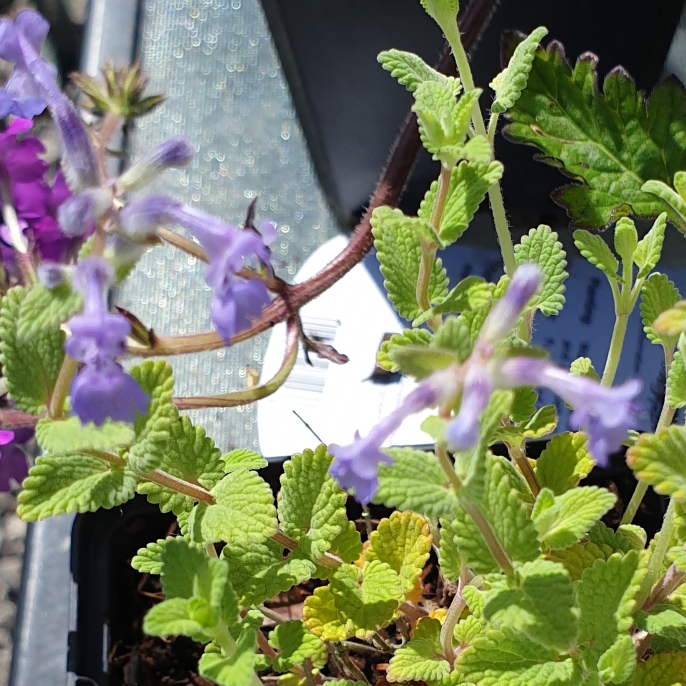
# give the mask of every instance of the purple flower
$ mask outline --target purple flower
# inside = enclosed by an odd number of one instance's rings
[[[329,452],[335,459],[329,471],[341,487],[347,490],[353,490],[356,500],[364,504],[368,504],[378,489],[378,464],[390,464],[393,460],[381,450],[381,446],[401,425],[404,420],[409,416],[441,402],[446,396],[455,391],[454,384],[450,378],[455,376],[453,371],[442,371],[428,378],[409,394],[398,408],[373,428],[367,436],[362,439],[357,431],[352,445],[342,447],[334,444],[329,446]]]
[[[464,382],[463,397],[459,412],[446,428],[445,438],[449,445],[459,451],[468,450],[474,446],[479,438],[480,420],[483,413],[487,408],[493,388],[493,382],[490,371],[485,365],[477,364],[470,364]]]
[[[15,119],[0,135],[0,172],[14,183],[26,183],[41,180],[50,165],[38,157],[45,152],[43,145],[37,138],[30,136],[19,140],[17,136],[27,133],[32,127],[32,122],[26,119]]]
[[[40,58],[40,50],[49,29],[48,23],[38,14],[29,10],[19,13],[13,21],[7,19],[0,21],[0,57],[14,64],[14,69],[6,87],[0,106],[9,106],[8,114],[13,109],[23,111],[23,116],[32,116],[42,111],[47,103],[63,143],[63,166],[72,186],[79,189],[98,185],[98,170],[94,151],[89,135],[72,104],[60,90],[56,82],[56,69]]]
[[[187,166],[192,160],[194,152],[188,141],[182,135],[170,139],[155,148],[136,162],[118,178],[117,186],[123,191],[136,190],[149,183],[167,169]]]
[[[71,401],[73,410],[83,424],[91,421],[97,426],[101,426],[108,417],[116,421],[135,422],[136,412],[145,413],[150,399],[140,388],[134,379],[125,373],[115,359],[126,351],[126,337],[130,334],[131,326],[125,318],[108,312],[106,300],[107,290],[113,279],[112,268],[101,258],[90,257],[79,264],[74,273],[74,288],[84,296],[84,312],[69,321],[71,336],[65,344],[65,350],[75,360],[85,363],[85,367],[74,379],[71,386]]]
[[[224,341],[228,342],[241,332],[250,328],[252,321],[260,316],[264,307],[268,305],[270,301],[268,290],[264,284],[255,280],[245,280],[235,277],[232,279],[228,279],[226,284],[221,291],[216,291],[211,308],[211,316],[216,329]]]
[[[57,221],[62,232],[69,237],[79,237],[90,234],[95,228],[95,222],[111,207],[111,195],[107,189],[98,187],[88,189],[65,200],[59,207],[57,211]]]
[[[0,492],[6,492],[10,490],[12,479],[20,484],[28,474],[28,467],[26,457],[24,453],[15,443],[15,432],[0,430],[0,444],[3,448],[0,454]]]
[[[630,380],[618,387],[608,388],[590,379],[574,375],[542,359],[526,357],[514,357],[502,360],[497,369],[496,376],[499,386],[504,387],[536,386],[549,388],[575,409],[570,418],[571,426],[582,429],[587,437],[589,451],[599,465],[607,467],[609,455],[620,448],[630,429],[636,424],[639,407],[635,400],[642,388],[640,380]]]

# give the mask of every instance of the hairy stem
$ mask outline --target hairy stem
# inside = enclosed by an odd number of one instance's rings
[[[629,313],[617,313],[613,329],[611,341],[601,381],[601,384],[608,387],[611,386],[614,380],[620,359],[626,333],[629,316]]]
[[[453,645],[453,637],[455,628],[460,617],[466,606],[466,602],[463,596],[463,590],[467,582],[467,568],[464,560],[462,560],[461,569],[457,592],[451,603],[442,626],[440,634],[440,642],[444,656],[452,666],[454,662],[455,657]]]
[[[51,399],[49,410],[49,415],[56,420],[61,419],[64,415],[64,403],[69,393],[71,382],[78,369],[78,362],[72,358],[65,354],[63,362],[58,375]]]
[[[514,460],[525,479],[534,497],[537,497],[541,489],[533,469],[526,455],[525,445],[523,446],[512,446],[509,451],[510,456]]]
[[[644,612],[649,612],[669,597],[686,579],[686,573],[679,571],[673,563],[665,573],[662,578],[655,586],[650,595],[641,608]]]

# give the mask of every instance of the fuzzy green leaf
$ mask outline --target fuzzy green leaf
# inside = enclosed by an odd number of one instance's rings
[[[565,253],[561,243],[557,240],[558,235],[546,225],[540,225],[535,229],[531,229],[515,247],[515,258],[518,265],[530,263],[536,265],[541,269],[543,277],[542,288],[532,305],[538,309],[546,316],[552,316],[557,314],[562,310],[565,300],[563,293],[565,289],[564,282],[569,274],[564,270],[567,263]]]
[[[555,495],[559,495],[575,487],[581,479],[588,475],[593,467],[594,463],[586,447],[586,436],[582,433],[565,433],[552,438],[536,462],[535,472],[541,486],[550,489]]]
[[[154,470],[164,462],[169,442],[171,425],[178,414],[171,401],[174,384],[173,372],[169,364],[163,361],[145,361],[139,366],[132,367],[130,373],[150,399],[147,415],[138,415],[134,427],[136,436],[136,440],[126,455],[129,465],[133,470],[143,474]],[[152,499],[151,502],[161,502]]]
[[[396,650],[390,661],[387,673],[388,682],[398,682],[417,681],[430,683],[438,681],[450,673],[450,665],[442,654],[440,642],[441,624],[437,619],[425,618],[420,620],[410,641]]]
[[[619,636],[627,632],[633,622],[631,615],[634,609],[634,599],[639,587],[642,576],[639,566],[639,554],[634,550],[623,556],[615,554],[606,560],[598,560],[589,568],[584,571],[580,580],[575,583],[577,599],[581,612],[580,623],[579,644],[585,647],[583,654],[584,664],[590,669],[595,669],[601,655],[610,648]]]
[[[458,355],[452,351],[431,346],[397,346],[389,350],[389,357],[403,373],[421,380],[429,376],[434,372],[440,369],[444,369],[452,365],[461,363]]]
[[[664,212],[658,216],[650,230],[638,244],[634,253],[633,259],[639,270],[637,278],[646,278],[658,263],[661,256],[666,226],[667,214]]]
[[[556,497],[547,487],[541,490],[536,500],[532,513],[532,518],[539,535],[539,540],[550,549],[558,549],[567,548],[585,535],[594,523],[613,507],[617,497],[605,489],[590,486],[575,488]]]
[[[386,71],[390,72],[391,76],[397,79],[400,84],[406,87],[408,91],[414,92],[419,85],[426,81],[431,81],[448,84],[452,89],[454,95],[459,94],[461,86],[459,79],[448,77],[435,70],[425,63],[420,57],[415,54],[395,49],[380,52],[377,58],[378,61]]]
[[[579,357],[572,362],[570,366],[570,372],[575,375],[585,377],[596,381],[600,381],[600,378],[597,373],[590,358],[584,357]]]
[[[267,483],[254,471],[239,470],[226,476],[211,490],[216,502],[206,508],[200,523],[203,538],[208,542],[246,543],[263,541],[277,532],[276,510],[274,506],[272,491]]]
[[[517,569],[513,578],[494,582],[486,598],[484,617],[499,627],[504,625],[513,630],[522,632],[530,639],[545,647],[565,653],[573,648],[578,631],[579,610],[575,606],[575,599],[570,576],[563,565],[545,560],[537,560],[526,563]]]
[[[458,501],[433,453],[426,452],[410,448],[390,448],[385,452],[393,458],[393,463],[389,465],[379,464],[379,488],[374,499],[374,503],[381,503],[401,510],[411,510],[433,518],[453,516],[458,506]],[[421,480],[416,476],[421,474]]]
[[[161,579],[164,592],[166,598],[180,598],[189,599],[195,595],[199,595],[198,581],[201,574],[206,574],[209,560],[205,552],[192,547],[183,538],[177,537],[167,541],[163,547],[160,556]]]
[[[609,545],[598,544],[588,541],[584,541],[575,544],[563,550],[552,551],[547,555],[547,559],[558,562],[564,566],[570,574],[573,581],[578,581],[581,577],[585,569],[592,567],[596,560],[606,560],[615,552]]]
[[[618,261],[602,237],[592,234],[588,231],[576,230],[573,234],[575,244],[582,256],[594,266],[604,273],[610,279],[621,283],[621,277],[617,274],[618,266]]]
[[[637,665],[634,681],[632,686],[682,686],[686,669],[686,653],[682,652],[667,652],[652,656],[646,661]]]
[[[492,300],[492,290],[490,284],[486,284],[481,277],[473,276],[468,276],[457,284],[448,294],[442,302],[434,306],[433,311],[435,314],[458,313],[467,310],[478,309],[487,305]]]
[[[533,388],[527,387],[520,387],[515,390],[510,416],[513,422],[518,423],[527,422],[536,412],[536,405],[538,398],[538,394]]]
[[[497,429],[494,437],[499,441],[503,441],[516,446],[521,445],[524,440],[537,440],[542,438],[553,432],[557,425],[558,421],[556,409],[553,405],[548,405],[539,409],[530,419],[519,426],[507,425]]]
[[[407,346],[416,347],[429,344],[431,340],[431,334],[424,329],[407,329],[401,334],[393,334],[390,339],[383,342],[377,356],[377,364],[386,371],[395,372],[399,371],[399,367],[391,358],[390,353],[396,347],[402,347]]]
[[[346,505],[347,495],[336,483],[328,471],[333,459],[324,445],[319,445],[315,451],[305,449],[302,454],[297,454],[284,464],[284,472],[281,478],[281,488],[278,500],[278,515],[284,533],[298,541],[300,549],[314,561],[318,560],[330,547],[332,542],[347,524]]]
[[[459,0],[420,0],[423,8],[435,21],[442,28],[449,22],[454,22],[459,10]]]
[[[671,336],[660,336],[653,328],[653,324],[659,315],[673,307],[680,299],[679,292],[665,274],[654,273],[646,280],[641,293],[640,312],[645,332],[649,340],[654,344],[663,344],[672,345],[676,344],[676,338]]]
[[[309,632],[301,621],[290,621],[276,626],[269,636],[269,645],[279,654],[271,663],[276,672],[285,672],[309,658],[313,661],[314,665],[321,667],[326,663],[327,657],[326,647],[320,638]]]
[[[667,400],[670,407],[677,409],[686,406],[686,366],[681,352],[677,351],[674,356],[673,361],[669,369],[666,388]]]
[[[489,454],[486,461],[487,467],[484,494],[480,507],[498,539],[511,559],[521,562],[531,561],[539,557],[540,551],[533,523],[529,517],[526,506],[520,501],[520,497],[509,470],[501,460]],[[445,554],[444,547],[452,548],[466,557],[469,566],[476,573],[484,573],[497,572],[499,568],[474,524],[461,507],[452,523],[443,521],[443,532],[441,542],[441,556]],[[447,576],[452,579],[457,577]]]
[[[632,674],[636,666],[636,651],[630,636],[625,634],[619,637],[615,642],[600,658],[598,662],[598,670],[600,679],[603,684],[621,684],[628,680]]]
[[[679,571],[686,573],[686,549],[682,546],[676,546],[669,549],[667,555],[667,557],[671,563],[672,562]]]
[[[651,434],[644,434],[640,436],[636,444],[630,448],[627,454],[627,462],[640,480],[648,483],[660,494],[667,495],[681,501],[686,500],[686,462],[684,458],[686,451],[686,428],[682,426],[674,426],[661,430],[657,435]]]
[[[567,186],[556,192],[556,200],[564,205],[574,225],[589,228],[602,228],[614,220],[630,214],[643,218],[654,218],[663,212],[664,206],[657,198],[640,190],[645,180],[656,179],[670,184],[675,172],[686,168],[686,144],[683,133],[686,116],[686,95],[676,79],[665,80],[655,88],[647,103],[627,73],[621,68],[613,69],[603,83],[603,95],[599,94],[597,86],[597,58],[586,52],[577,62],[572,72],[558,43],[551,43],[547,50],[537,50],[526,88],[509,114],[512,122],[505,131],[510,139],[538,147],[547,159],[556,160],[569,176],[584,183]]]
[[[158,575],[161,573],[161,554],[166,542],[173,537],[165,539],[159,539],[155,542],[151,542],[145,547],[138,550],[136,555],[131,559],[131,566],[139,572],[144,573]]]
[[[674,605],[666,604],[656,605],[656,607],[648,613],[642,611],[636,612],[635,621],[637,626],[651,634],[663,636],[675,640],[682,646],[686,645],[686,613]]]
[[[623,217],[617,223],[614,230],[614,243],[615,251],[622,261],[631,264],[634,258],[634,254],[638,245],[638,234],[634,223],[629,217]]]
[[[462,161],[452,171],[447,198],[440,226],[439,234],[445,245],[449,245],[457,241],[467,228],[490,188],[501,179],[503,171],[503,166],[500,162],[494,161],[487,164]],[[418,216],[428,221],[430,219],[438,188],[438,182],[434,181],[421,203]]]
[[[37,284],[29,291],[21,304],[17,329],[17,337],[21,340],[27,340],[35,336],[59,329],[60,325],[79,312],[83,305],[83,299],[81,295],[72,291],[69,283],[63,282],[52,289]]]
[[[472,344],[469,329],[463,320],[458,317],[453,316],[449,316],[443,323],[437,331],[429,347],[439,348],[452,351],[457,357],[460,363],[464,362],[468,358],[472,351]]]
[[[53,454],[38,458],[23,483],[24,490],[19,495],[18,515],[25,521],[32,522],[63,514],[93,512],[100,508],[107,509],[121,505],[134,497],[136,481],[134,474],[127,469],[110,468],[102,461],[96,458],[77,454]]]
[[[211,489],[224,475],[221,453],[215,446],[214,441],[206,436],[205,431],[202,427],[194,427],[187,416],[177,416],[169,425],[161,467],[163,471],[182,480],[197,483],[207,489]],[[149,501],[159,505],[162,512],[172,511],[176,514],[182,511],[190,511],[195,503],[195,499],[151,482],[142,482],[138,488],[138,492],[147,495]]]
[[[413,512],[407,511],[402,513],[394,512],[389,518],[381,520],[377,528],[370,536],[370,546],[366,551],[366,561],[378,560],[389,565],[398,575],[402,583],[405,595],[409,593],[414,587],[428,559],[432,541],[427,521],[423,517]]]
[[[416,288],[421,258],[421,249],[418,237],[410,225],[410,219],[399,210],[388,207],[381,207],[374,210],[371,221],[377,254],[388,297],[394,307],[403,318],[412,321],[421,313],[416,297]],[[448,280],[440,259],[434,261],[429,287],[429,302],[441,302],[447,294]]]
[[[57,328],[48,330],[28,340],[19,340],[17,331],[20,309],[25,298],[25,292],[20,286],[9,290],[3,298],[0,308],[0,362],[8,391],[8,398],[13,401],[18,409],[29,414],[39,415],[44,412],[55,384],[64,356],[63,346],[64,334]]]
[[[199,637],[203,631],[203,624],[194,616],[193,607],[189,599],[177,597],[168,599],[152,607],[145,616],[143,624],[143,630],[146,634],[156,636],[170,636],[183,635],[191,637]]]
[[[412,108],[416,115],[422,144],[437,160],[442,147],[460,145],[466,132],[466,127],[463,135],[458,137],[453,125],[456,116],[457,102],[452,90],[448,84],[434,81],[425,81],[417,85],[414,93],[415,101]]]
[[[239,469],[258,470],[267,466],[267,461],[260,455],[250,450],[244,449],[236,449],[225,455],[220,459],[224,464],[224,472],[230,473]]]
[[[516,47],[507,67],[493,79],[489,86],[495,91],[495,98],[490,110],[494,113],[502,113],[512,108],[525,88],[532,65],[535,53],[541,40],[549,33],[545,27],[538,27]]]
[[[85,450],[112,451],[132,443],[134,439],[134,430],[130,425],[112,422],[108,419],[101,427],[96,427],[91,423],[83,426],[78,418],[74,417],[64,420],[56,421],[46,418],[41,420],[36,427],[36,438],[43,451],[48,453],[69,451],[74,452]]]

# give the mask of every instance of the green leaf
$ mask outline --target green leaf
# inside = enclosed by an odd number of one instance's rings
[[[434,454],[410,448],[390,448],[385,451],[394,460],[391,465],[380,464],[378,472],[379,488],[374,498],[374,503],[382,503],[389,507],[401,510],[411,510],[432,518],[451,517],[458,507],[458,501],[445,476]],[[421,479],[416,478],[421,474]]]
[[[586,357],[580,357],[575,359],[570,366],[570,372],[575,375],[588,378],[595,381],[600,381],[600,378],[594,368],[592,361]]]
[[[490,188],[501,179],[503,171],[503,166],[500,162],[494,161],[487,164],[462,161],[452,170],[447,199],[441,221],[439,234],[445,245],[449,245],[457,241],[467,228]],[[430,220],[438,188],[438,182],[434,181],[421,203],[418,215],[421,219]]]
[[[136,555],[131,559],[131,566],[139,572],[144,573],[158,575],[161,573],[161,553],[167,541],[174,537],[169,537],[166,539],[159,539],[155,542],[151,542],[145,547],[138,550]]]
[[[404,593],[408,594],[414,587],[422,572],[429,557],[432,541],[428,523],[425,519],[416,513],[408,512],[393,512],[389,518],[381,520],[377,528],[369,538],[370,546],[366,551],[366,561],[378,560],[389,565],[398,575],[403,585]]]
[[[435,21],[442,29],[448,22],[453,23],[458,13],[459,8],[459,4],[458,0],[420,0],[423,8]]]
[[[671,563],[672,562],[679,571],[686,573],[686,549],[682,546],[676,546],[669,549],[667,555],[667,557]]]
[[[617,282],[621,282],[621,277],[617,274],[618,266],[617,260],[602,237],[592,234],[588,231],[576,230],[573,234],[575,244],[582,256],[594,266],[604,273],[609,279]]]
[[[667,218],[667,214],[663,212],[656,219],[653,226],[639,242],[634,253],[633,260],[640,270],[636,278],[646,278],[658,263],[661,255],[664,239]]]
[[[77,454],[53,454],[38,458],[23,483],[23,490],[19,495],[17,512],[24,521],[31,522],[62,514],[93,512],[100,508],[107,509],[121,505],[134,497],[136,481],[134,474],[126,469],[109,467],[102,461],[96,458]]]
[[[168,440],[165,445],[164,456],[161,465],[163,471],[182,480],[197,484],[210,490],[223,476],[221,452],[216,448],[213,440],[207,437],[202,427],[194,427],[187,416],[176,417],[169,426]],[[195,502],[193,498],[151,482],[141,482],[138,487],[138,492],[147,495],[149,501],[159,505],[162,512],[172,511],[176,514],[191,510]]]
[[[677,351],[668,372],[666,388],[667,401],[670,407],[677,409],[686,406],[686,367],[682,353]]]
[[[445,299],[440,303],[434,306],[433,312],[437,314],[454,313],[458,313],[467,310],[478,309],[487,305],[492,299],[491,285],[485,283],[481,277],[473,276],[468,276],[457,284],[447,295]]]
[[[129,424],[111,422],[108,418],[102,427],[96,427],[91,423],[83,426],[77,416],[64,420],[56,421],[46,418],[40,420],[36,427],[36,439],[44,452],[76,452],[84,450],[111,451],[130,444],[134,441],[134,430]]]
[[[178,414],[171,400],[173,393],[174,381],[172,369],[168,363],[163,361],[145,361],[139,366],[132,367],[130,373],[150,399],[150,404],[146,415],[138,415],[134,427],[136,438],[135,442],[125,456],[131,468],[138,473],[147,473],[157,468],[164,462],[169,443],[171,424]],[[152,499],[151,502],[161,502]]]
[[[581,577],[585,569],[592,567],[596,560],[606,560],[615,552],[610,546],[589,541],[584,541],[575,544],[563,550],[550,551],[546,558],[564,565],[571,577],[573,581],[578,581]]]
[[[574,585],[581,614],[580,621],[579,645],[587,644],[582,655],[587,668],[594,669],[603,653],[610,648],[619,636],[626,633],[633,623],[631,615],[635,604],[634,598],[638,591],[642,576],[639,566],[639,554],[634,550],[625,555],[615,554],[606,560],[597,560],[592,566],[584,571],[580,580]]]
[[[82,310],[83,300],[81,295],[72,291],[71,287],[67,282],[62,282],[52,289],[37,284],[29,291],[21,304],[17,329],[17,339],[24,340],[59,329],[60,325]]]
[[[686,201],[668,185],[661,181],[652,179],[645,182],[641,188],[642,192],[650,194],[663,201],[672,211],[672,219],[676,216],[677,220],[675,223],[682,232],[686,229],[685,225],[686,221]]]
[[[573,648],[578,631],[579,610],[575,606],[575,598],[570,576],[563,565],[545,560],[537,560],[523,564],[517,569],[513,578],[494,582],[486,597],[484,617],[499,627],[506,626],[510,629],[523,633],[530,639],[547,648],[566,653]]]
[[[614,232],[614,241],[615,251],[622,261],[631,264],[634,258],[634,254],[638,245],[638,234],[633,221],[627,217],[623,217],[617,222]]]
[[[532,388],[526,386],[515,389],[513,402],[510,415],[513,422],[518,423],[527,422],[537,411],[536,405],[538,398],[538,393]]]
[[[268,640],[269,644],[279,655],[271,662],[276,672],[284,672],[296,665],[300,665],[306,659],[311,658],[315,666],[321,667],[327,662],[327,652],[326,647],[320,638],[309,632],[301,621],[290,621],[283,624],[277,625],[270,634]]]
[[[581,479],[589,474],[594,464],[586,446],[586,438],[584,434],[580,433],[565,433],[552,438],[545,449],[536,461],[535,472],[541,487],[550,489],[555,495],[559,495],[575,487]]]
[[[615,552],[626,553],[634,549],[634,542],[633,537],[629,537],[624,533],[625,529],[615,531],[606,526],[604,523],[599,521],[595,523],[588,533],[588,540],[600,546],[609,546]]]
[[[641,611],[637,612],[635,618],[635,622],[638,628],[642,629],[653,635],[658,635],[675,640],[681,646],[686,645],[686,613],[674,605],[666,604],[660,604],[648,613]]]
[[[164,601],[155,605],[149,610],[144,619],[143,626],[144,633],[155,636],[170,636],[183,635],[191,637],[197,637],[202,634],[203,624],[193,617],[192,605],[190,599],[176,597]]]
[[[371,220],[377,253],[388,296],[394,307],[403,318],[412,321],[421,313],[416,297],[416,288],[422,252],[418,237],[410,225],[411,221],[399,210],[388,207],[381,207],[374,210]],[[436,259],[433,265],[428,292],[430,302],[441,302],[447,294],[448,280],[440,259]]]
[[[333,541],[347,525],[346,507],[347,493],[340,489],[328,471],[333,459],[328,453],[325,445],[319,445],[315,451],[305,450],[284,463],[284,472],[280,479],[281,485],[278,501],[278,515],[284,533],[297,541],[302,551],[315,562],[328,551]]]
[[[660,431],[657,435],[651,434],[644,434],[640,436],[636,444],[627,451],[627,462],[635,473],[637,478],[651,485],[657,493],[669,496],[681,501],[686,500],[686,463],[684,459],[686,448],[686,428],[682,426],[672,426]]]
[[[530,263],[536,265],[541,269],[543,277],[541,290],[531,306],[536,307],[546,316],[552,316],[557,314],[561,311],[565,301],[563,293],[565,289],[564,282],[568,276],[565,268],[567,263],[565,253],[561,243],[557,240],[558,235],[547,226],[542,224],[535,229],[531,229],[527,235],[523,236],[520,243],[515,246],[515,258],[518,265]]]
[[[598,664],[599,677],[603,684],[622,684],[630,678],[634,671],[636,666],[636,652],[632,641],[630,635],[622,635],[616,641],[600,658]]]
[[[461,85],[459,79],[448,77],[438,72],[425,63],[420,57],[412,53],[394,49],[379,53],[377,59],[384,69],[390,73],[392,77],[396,78],[400,84],[406,87],[408,91],[414,92],[419,85],[426,81],[449,84],[455,96],[460,93]]]
[[[430,618],[423,618],[419,622],[410,641],[396,650],[389,663],[387,678],[389,682],[398,682],[417,681],[430,683],[438,681],[449,674],[451,666],[442,654],[440,642],[441,623],[437,620]]]
[[[365,563],[362,570],[353,565],[343,565],[334,571],[329,585],[315,589],[314,594],[306,599],[303,614],[303,619],[308,629],[324,641],[339,640],[352,636],[363,639],[368,639],[378,630],[389,624],[403,597],[399,576],[390,566],[378,560]]]
[[[460,363],[458,355],[451,351],[431,346],[397,346],[389,350],[389,357],[403,373],[414,377],[419,380],[426,378],[439,369],[444,369],[452,365]]]
[[[495,435],[498,441],[504,441],[511,445],[519,446],[525,440],[537,440],[542,438],[553,432],[557,426],[558,420],[556,410],[553,405],[548,405],[541,408],[527,421],[518,426],[508,425],[498,429]]]
[[[485,635],[475,639],[472,644],[457,657],[456,664],[459,671],[468,683],[478,686],[578,686],[581,682],[581,677],[576,666],[570,658],[562,659],[556,651],[548,651],[536,643],[527,640],[525,636],[507,630],[501,631],[491,630]]]
[[[519,494],[508,469],[502,461],[489,454],[486,461],[487,468],[484,493],[480,506],[483,513],[501,544],[512,560],[523,562],[531,561],[539,557],[540,551],[533,522],[529,518],[526,506],[521,502]],[[493,558],[476,527],[461,507],[452,522],[442,521],[441,556],[445,554],[445,548],[451,548],[466,557],[469,567],[477,574],[499,571],[499,567]]]
[[[455,353],[459,362],[462,363],[468,358],[472,351],[472,344],[469,330],[464,321],[458,317],[450,316],[443,323],[437,331],[429,347],[441,348]]]
[[[631,524],[619,525],[616,534],[617,536],[625,539],[630,544],[631,548],[640,552],[645,548],[647,540],[647,533],[642,527]]]
[[[659,315],[673,307],[680,299],[679,292],[665,274],[654,273],[646,280],[641,293],[640,312],[645,332],[651,343],[656,344],[674,345],[676,341],[675,337],[669,336],[660,336],[653,328],[653,324]]]
[[[566,186],[555,193],[556,200],[564,205],[574,225],[589,228],[603,228],[611,222],[629,214],[644,218],[654,218],[663,212],[664,206],[658,198],[640,190],[646,180],[655,179],[670,183],[675,172],[686,168],[686,145],[683,134],[686,117],[686,95],[676,79],[665,80],[655,88],[647,103],[627,73],[621,68],[613,69],[604,81],[602,96],[597,89],[597,58],[587,52],[577,61],[573,73],[558,43],[551,43],[547,50],[537,50],[526,88],[509,114],[512,122],[506,129],[508,138],[540,148],[547,161],[563,167],[567,175],[582,183]]]
[[[268,484],[255,471],[239,470],[226,476],[211,490],[216,502],[206,508],[200,523],[203,538],[208,542],[246,543],[263,541],[277,532],[276,510],[274,506],[272,492]]]
[[[206,572],[209,560],[205,552],[192,547],[183,538],[177,537],[167,541],[160,554],[161,579],[164,593],[166,598],[177,598],[190,599],[195,595],[199,595],[198,579],[201,574]]]
[[[635,678],[632,686],[681,686],[686,670],[686,653],[682,652],[666,652],[660,654],[651,656],[646,662],[639,663],[636,668]]]
[[[244,449],[236,449],[225,455],[220,459],[224,464],[224,472],[230,473],[239,469],[258,470],[267,466],[267,461],[260,455],[250,450]]]
[[[489,86],[495,91],[495,98],[490,110],[496,114],[502,113],[512,108],[525,88],[531,69],[535,53],[541,40],[549,33],[545,27],[538,27],[516,47],[507,67],[493,79]]]
[[[536,500],[532,513],[532,518],[539,535],[539,540],[550,549],[558,549],[567,548],[585,535],[594,523],[613,507],[616,501],[616,496],[605,489],[591,486],[575,488],[556,497],[550,489],[542,488]]]
[[[40,415],[45,411],[60,370],[64,354],[63,348],[64,334],[57,328],[38,334],[27,341],[18,339],[17,328],[21,306],[25,298],[25,292],[20,286],[9,290],[3,298],[0,308],[0,362],[8,391],[8,398],[13,401],[18,409],[29,414]]]
[[[416,347],[429,344],[431,340],[431,334],[424,329],[405,329],[402,334],[393,334],[390,339],[383,342],[377,356],[377,365],[386,371],[395,372],[399,371],[399,368],[391,358],[390,353],[396,347],[401,347],[405,346]]]

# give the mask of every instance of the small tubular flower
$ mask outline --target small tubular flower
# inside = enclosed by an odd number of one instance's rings
[[[57,211],[57,220],[60,228],[67,237],[81,237],[93,231],[95,227],[95,222],[111,207],[111,195],[107,189],[98,187],[88,189],[69,198],[60,205]]]
[[[614,388],[606,387],[590,379],[574,375],[542,359],[526,357],[512,357],[500,361],[495,373],[497,384],[501,387],[536,386],[550,389],[574,409],[569,420],[573,427],[583,430],[587,437],[589,451],[599,465],[607,466],[610,454],[618,450],[628,435],[629,429],[635,426],[639,409],[636,399],[642,388],[641,381],[634,379]]]
[[[66,352],[75,360],[85,363],[85,367],[74,379],[71,386],[72,408],[83,424],[91,421],[97,426],[101,426],[108,417],[116,421],[133,422],[137,413],[144,413],[150,400],[133,378],[126,374],[115,359],[126,351],[126,338],[132,330],[129,322],[122,316],[107,312],[106,293],[113,280],[112,269],[103,259],[91,257],[78,265],[74,273],[74,288],[84,296],[84,312],[69,321],[71,336],[65,344]]]
[[[474,446],[478,440],[481,416],[487,407],[493,390],[493,382],[490,371],[485,365],[477,364],[470,365],[465,378],[463,390],[463,397],[459,412],[446,428],[445,438],[449,445],[456,450],[461,451],[468,450]]]
[[[128,168],[118,179],[117,186],[123,191],[136,190],[149,183],[167,169],[185,167],[192,161],[194,150],[188,141],[182,135],[170,139],[159,145]]]

